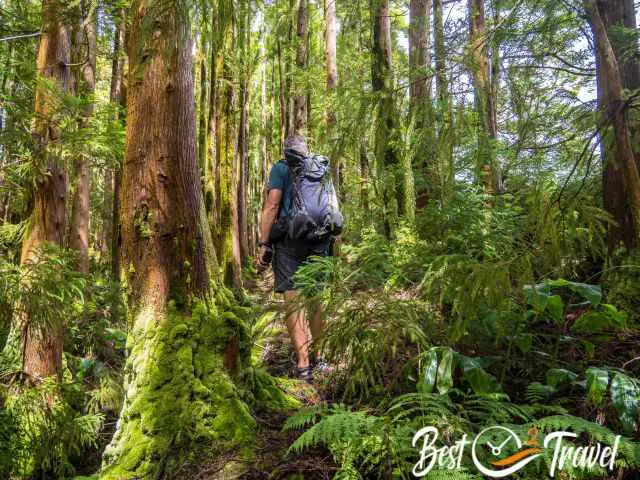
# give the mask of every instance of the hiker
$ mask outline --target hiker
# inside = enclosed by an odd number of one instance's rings
[[[305,323],[306,313],[300,302],[293,277],[299,267],[305,263],[310,256],[330,256],[334,236],[340,234],[343,222],[330,174],[329,161],[326,157],[309,154],[305,138],[300,135],[292,135],[284,142],[284,159],[275,164],[270,171],[267,187],[267,196],[263,208],[260,223],[259,249],[256,260],[259,271],[265,269],[271,260],[275,279],[274,290],[284,295],[287,315],[286,324],[292,343],[297,355],[297,371],[300,379],[312,381],[314,369],[325,369],[326,365],[317,353],[310,358],[308,337]],[[323,330],[322,310],[318,305],[307,319],[313,341],[317,341]]]

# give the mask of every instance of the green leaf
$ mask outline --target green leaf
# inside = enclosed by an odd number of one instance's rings
[[[453,380],[452,376],[454,355],[451,349],[448,348],[443,350],[442,358],[438,367],[436,387],[440,394],[446,394],[453,385]]]
[[[517,336],[513,340],[515,345],[522,353],[526,353],[530,352],[533,346],[533,336],[530,334],[522,334]]]
[[[550,313],[552,318],[558,323],[562,322],[563,318],[564,308],[564,303],[562,299],[559,295],[553,295],[548,297],[546,309]]]
[[[460,361],[464,379],[470,384],[473,391],[477,394],[483,395],[500,392],[500,387],[495,377],[484,370],[481,365],[479,359],[460,355]]]
[[[637,429],[637,424],[638,412],[640,389],[637,383],[633,381],[630,377],[620,373],[616,373],[611,383],[611,397],[613,406],[617,410],[619,419],[622,425],[623,430],[625,434],[629,434]]]
[[[537,311],[541,313],[545,310],[549,297],[549,291],[545,289],[545,285],[525,285],[523,290],[525,298],[528,304],[532,306]]]
[[[586,385],[587,397],[590,402],[597,406],[602,406],[604,402],[604,399],[609,381],[609,374],[607,370],[591,367],[586,372]]]
[[[424,354],[425,360],[425,365],[424,372],[419,381],[417,387],[418,392],[425,393],[432,393],[435,386],[438,367],[438,362],[437,353],[433,348]]]
[[[599,307],[600,311],[590,311],[585,313],[578,318],[571,327],[573,332],[580,333],[598,333],[610,331],[618,331],[627,328],[627,317],[625,313],[617,310],[613,305],[603,304]]]
[[[546,377],[546,381],[549,386],[557,387],[571,383],[577,379],[578,375],[568,370],[564,369],[551,369],[547,371]]]
[[[579,294],[594,306],[596,306],[601,302],[602,296],[601,287],[598,285],[593,285],[582,283],[568,281],[564,279],[558,279],[546,282],[546,285],[553,288],[562,287],[566,287],[574,292]]]

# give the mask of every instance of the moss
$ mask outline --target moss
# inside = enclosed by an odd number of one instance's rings
[[[152,221],[152,215],[147,208],[142,208],[136,211],[134,215],[134,228],[138,237],[142,239],[147,239],[151,237],[153,232],[151,225]]]
[[[251,367],[244,372],[243,378],[243,382],[247,389],[247,394],[248,400],[256,409],[283,412],[288,412],[301,408],[303,405],[295,394],[295,390],[292,386],[291,380],[271,376],[265,370]]]
[[[254,435],[255,423],[247,406],[241,399],[240,393],[224,369],[222,355],[226,338],[237,330],[237,322],[242,323],[235,315],[198,303],[189,316],[172,307],[159,319],[147,319],[148,312],[139,312],[129,339],[130,354],[125,370],[127,396],[116,435],[105,452],[101,479],[156,478],[167,475],[200,447],[224,450],[231,448],[244,448],[251,443]]]

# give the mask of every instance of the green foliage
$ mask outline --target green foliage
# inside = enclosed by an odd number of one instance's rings
[[[77,385],[71,384],[56,385],[54,381],[46,381],[37,387],[3,389],[0,405],[0,414],[6,421],[0,427],[0,451],[7,453],[7,458],[3,456],[0,462],[0,471],[8,475],[13,475],[23,478],[35,478],[49,474],[61,478],[74,472],[73,461],[89,448],[94,448],[97,443],[97,436],[103,421],[102,413],[84,414],[77,400],[82,400],[82,394]]]

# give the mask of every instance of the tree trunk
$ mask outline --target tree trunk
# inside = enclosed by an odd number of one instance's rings
[[[76,180],[76,184],[72,202],[72,212],[70,224],[69,241],[70,248],[76,251],[76,267],[78,271],[87,274],[89,270],[89,257],[88,252],[89,228],[90,190],[90,170],[89,159],[86,153],[81,153],[74,165]],[[80,9],[85,11],[80,16],[76,44],[78,48],[77,63],[82,63],[79,74],[76,80],[76,94],[86,97],[94,95],[96,83],[96,52],[97,48],[96,35],[96,21],[95,8],[85,2],[81,2]],[[94,107],[92,98],[91,103],[85,106],[81,123],[81,128],[88,128],[88,122],[93,113]]]
[[[390,236],[398,220],[399,212],[406,212],[409,201],[405,203],[404,176],[398,167],[398,156],[393,144],[393,138],[396,126],[396,116],[393,95],[393,80],[390,21],[388,0],[370,0],[371,17],[373,22],[372,31],[372,87],[377,96],[377,112],[375,131],[375,151],[377,175],[382,185],[383,215],[383,227],[386,235]]]
[[[427,204],[429,198],[439,198],[440,176],[437,160],[435,126],[433,120],[433,108],[431,96],[432,85],[431,62],[430,21],[432,6],[432,0],[410,0],[409,48],[410,86],[410,100],[411,112],[418,141],[412,147],[412,168],[426,180],[424,190],[420,192],[416,200],[416,206],[420,208]],[[410,219],[414,216],[408,208],[406,214]]]
[[[222,40],[224,36],[224,22],[220,17],[219,12],[215,12],[212,16],[212,24],[210,66],[209,99],[207,124],[208,124],[207,146],[208,152],[206,157],[204,191],[206,211],[209,225],[214,239],[218,239],[220,226],[219,215],[219,204],[217,196],[219,189],[216,185],[216,175],[218,158],[217,141],[219,114],[219,96],[218,79],[223,59],[222,52]]]
[[[281,42],[278,37],[277,42],[278,75],[279,79],[279,95],[280,117],[280,148],[283,148],[285,139],[288,133],[289,129],[286,92],[287,94],[287,83],[285,77]]]
[[[234,112],[235,96],[233,62],[229,61],[234,47],[235,26],[231,12],[232,2],[224,2],[229,13],[225,16],[227,23],[224,27],[223,43],[221,47],[221,62],[220,66],[222,77],[221,88],[217,90],[220,97],[216,113],[218,116],[216,130],[216,161],[215,170],[216,204],[218,208],[219,228],[218,234],[215,240],[216,252],[219,258],[225,284],[231,286],[237,293],[242,289],[240,239],[238,217],[238,185],[239,179],[236,158],[236,146],[237,136],[235,128],[236,120]]]
[[[437,150],[439,154],[440,176],[441,187],[440,192],[441,201],[446,202],[453,192],[454,175],[453,154],[453,114],[446,70],[446,52],[444,28],[443,0],[434,0],[434,40],[436,87],[436,95],[439,113]]]
[[[495,155],[495,143],[497,128],[495,121],[495,102],[492,94],[490,74],[490,66],[487,54],[487,34],[485,26],[485,15],[484,0],[469,0],[469,21],[470,31],[467,60],[473,79],[477,112],[477,124],[478,146],[476,163],[477,177],[485,192],[490,195],[495,194],[499,177]]]
[[[631,132],[627,112],[627,105],[624,100],[621,71],[603,19],[610,5],[601,6],[594,0],[583,0],[593,32],[597,53],[597,72],[600,109],[604,116],[604,122],[611,126],[611,130],[603,135],[604,154],[603,191],[604,207],[612,216],[616,224],[609,226],[608,242],[611,254],[622,244],[629,250],[635,250],[638,246],[640,238],[640,179],[631,141]]]
[[[32,217],[29,228],[22,243],[21,258],[22,265],[37,261],[38,249],[48,242],[62,246],[66,230],[66,195],[67,191],[66,174],[60,160],[47,153],[48,145],[60,143],[60,130],[52,118],[57,106],[57,95],[39,83],[35,93],[35,116],[33,132],[37,146],[33,156],[36,163],[45,173],[38,177],[34,194]],[[38,72],[41,78],[53,81],[56,88],[61,92],[68,91],[73,85],[70,67],[70,39],[69,32],[62,19],[64,5],[58,0],[42,0],[42,15],[43,23],[37,62]],[[31,379],[36,380],[56,375],[59,379],[62,372],[63,329],[61,324],[45,326],[33,325],[27,315],[20,317],[21,345],[23,370]]]
[[[130,351],[125,368],[125,399],[115,435],[104,454],[102,479],[168,478],[183,465],[185,452],[192,453],[205,440],[216,441],[219,448],[235,446],[249,438],[253,423],[246,408],[239,399],[223,365],[225,348],[230,342],[228,327],[239,320],[230,313],[222,314],[211,302],[223,298],[216,271],[217,265],[205,214],[196,156],[196,136],[191,28],[186,5],[177,4],[175,8],[159,8],[162,0],[134,0],[131,10],[128,50],[129,68],[127,140],[122,182],[122,257],[129,294],[130,327],[127,345]],[[153,35],[146,30],[151,23],[154,29]]]
[[[125,11],[121,9],[118,26],[115,33],[114,40],[114,55],[112,61],[112,74],[110,94],[110,102],[120,107],[118,111],[117,118],[123,122],[126,108],[126,88],[124,82],[125,56],[121,53],[125,46]],[[111,268],[112,278],[118,283],[121,277],[120,258],[120,246],[121,242],[120,235],[120,190],[122,174],[122,161],[120,157],[118,164],[113,167],[110,172],[111,178],[110,184],[113,186],[113,196],[111,214],[111,232],[110,236],[111,262]]]
[[[237,208],[238,214],[237,221],[241,263],[249,257],[249,236],[248,207],[250,191],[248,187],[250,183],[249,172],[249,120],[251,61],[251,47],[250,43],[251,21],[251,10],[249,0],[245,0],[241,3],[240,16],[241,21],[239,30],[240,76],[240,116],[237,151]]]
[[[336,47],[337,40],[336,13],[336,0],[324,0],[324,8],[325,26],[324,37],[325,53],[326,85],[327,89],[325,114],[327,135],[326,136],[331,146],[332,159],[332,176],[339,196],[342,193],[340,188],[341,180],[341,158],[337,156],[339,139],[336,130],[337,119],[333,106],[335,99],[336,90],[338,83],[337,58]]]
[[[610,40],[619,65],[621,80],[623,88],[631,92],[635,91],[640,88],[640,52],[638,52],[637,37],[631,33],[637,31],[635,6],[633,0],[612,0],[606,1],[598,0],[598,5],[603,22],[608,31],[613,27],[619,29],[623,28],[627,30],[628,35],[609,35]],[[632,109],[627,112],[636,161],[640,168],[640,113]]]
[[[204,186],[204,181],[207,162],[207,157],[208,151],[207,144],[208,126],[207,124],[208,116],[207,105],[208,107],[207,96],[208,92],[207,89],[208,85],[207,78],[208,44],[208,40],[205,34],[206,30],[203,28],[201,44],[200,77],[199,105],[198,146],[198,162],[200,174]],[[203,25],[206,21],[206,13],[203,12]]]
[[[308,114],[306,79],[306,75],[308,59],[308,31],[309,25],[308,12],[309,0],[298,0],[297,28],[296,67],[296,84],[295,93],[293,99],[294,103],[293,112],[294,122],[293,127],[293,131],[302,135],[306,134]]]
[[[409,43],[410,92],[411,107],[414,111],[420,109],[418,108],[431,100],[431,76],[430,72],[431,64],[430,41],[430,14],[432,5],[430,0],[411,0],[410,4]],[[424,118],[418,117],[416,127],[421,128],[424,123]]]

